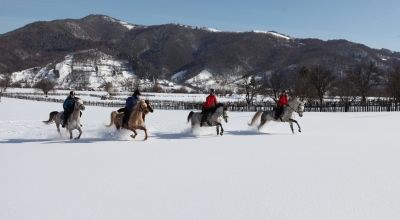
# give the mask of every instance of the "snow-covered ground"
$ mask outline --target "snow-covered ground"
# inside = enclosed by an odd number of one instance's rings
[[[400,119],[400,113],[307,113],[301,118],[296,118],[302,127],[302,133],[291,134],[288,124],[270,123],[259,132],[247,125],[254,113],[230,112],[229,123],[223,123],[225,136],[216,136],[215,128],[197,128],[193,135],[186,121],[189,111],[156,111],[145,118],[150,137],[148,141],[143,141],[144,135],[141,130],[136,140],[131,140],[127,131],[118,132],[113,128],[108,129],[103,126],[109,123],[109,115],[113,108],[87,106],[83,114],[83,133],[81,140],[70,141],[64,131],[60,137],[54,125],[45,125],[40,121],[47,120],[50,112],[61,109],[61,104],[13,99],[1,97],[0,111],[0,219],[202,219],[398,219],[400,215],[400,154],[397,123]]]

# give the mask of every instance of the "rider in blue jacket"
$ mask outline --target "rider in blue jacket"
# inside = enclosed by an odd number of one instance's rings
[[[139,97],[141,94],[139,90],[135,90],[132,96],[127,98],[126,101],[126,105],[123,119],[122,123],[122,127],[123,127],[127,124],[128,124],[129,119],[133,108],[137,103],[140,99],[140,97]]]
[[[75,93],[74,91],[70,91],[70,94],[64,102],[63,104],[64,114],[64,118],[62,127],[64,128],[66,126],[67,122],[67,121],[69,117],[72,113],[74,108],[75,100]]]

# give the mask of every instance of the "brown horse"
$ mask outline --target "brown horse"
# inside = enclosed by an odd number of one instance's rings
[[[123,127],[134,132],[134,135],[131,135],[132,138],[135,138],[137,135],[136,129],[144,130],[145,134],[145,140],[149,139],[148,138],[147,130],[144,124],[143,115],[148,113],[149,112],[148,107],[144,100],[139,100],[137,104],[133,107],[132,112],[128,121],[128,126]],[[110,124],[105,127],[110,127],[114,124],[118,131],[121,127],[124,113],[120,113],[116,111],[113,111],[110,116],[111,120]]]
[[[154,111],[151,105],[148,100],[145,100],[146,105],[147,103],[147,108],[149,112],[153,113]],[[126,110],[125,106],[124,108],[120,108],[120,109],[116,111],[119,113],[124,113]],[[146,114],[142,114],[143,121],[145,121],[145,117],[147,113]]]

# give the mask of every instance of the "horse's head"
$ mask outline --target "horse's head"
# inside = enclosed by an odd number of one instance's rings
[[[76,97],[74,98],[75,100],[75,104],[74,109],[77,110],[85,110],[85,107],[82,100],[80,98]]]
[[[154,110],[153,109],[151,105],[148,100],[145,100],[145,102],[147,105],[147,110],[152,113],[153,113]]]
[[[229,115],[229,111],[228,107],[223,107],[223,117],[226,123],[228,123],[228,117],[229,119],[228,113]]]
[[[302,117],[304,112],[304,104],[305,106],[304,102],[302,102],[297,98],[295,98],[295,109],[294,107],[295,112],[297,112],[300,117]]]
[[[134,105],[133,110],[138,111],[144,112],[148,112],[147,107],[147,105],[144,100],[139,100],[135,106]]]

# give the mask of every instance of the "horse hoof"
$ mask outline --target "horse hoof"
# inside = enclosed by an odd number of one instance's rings
[[[131,135],[131,136],[134,140],[136,136]]]
[[[223,136],[222,132],[220,135]]]

